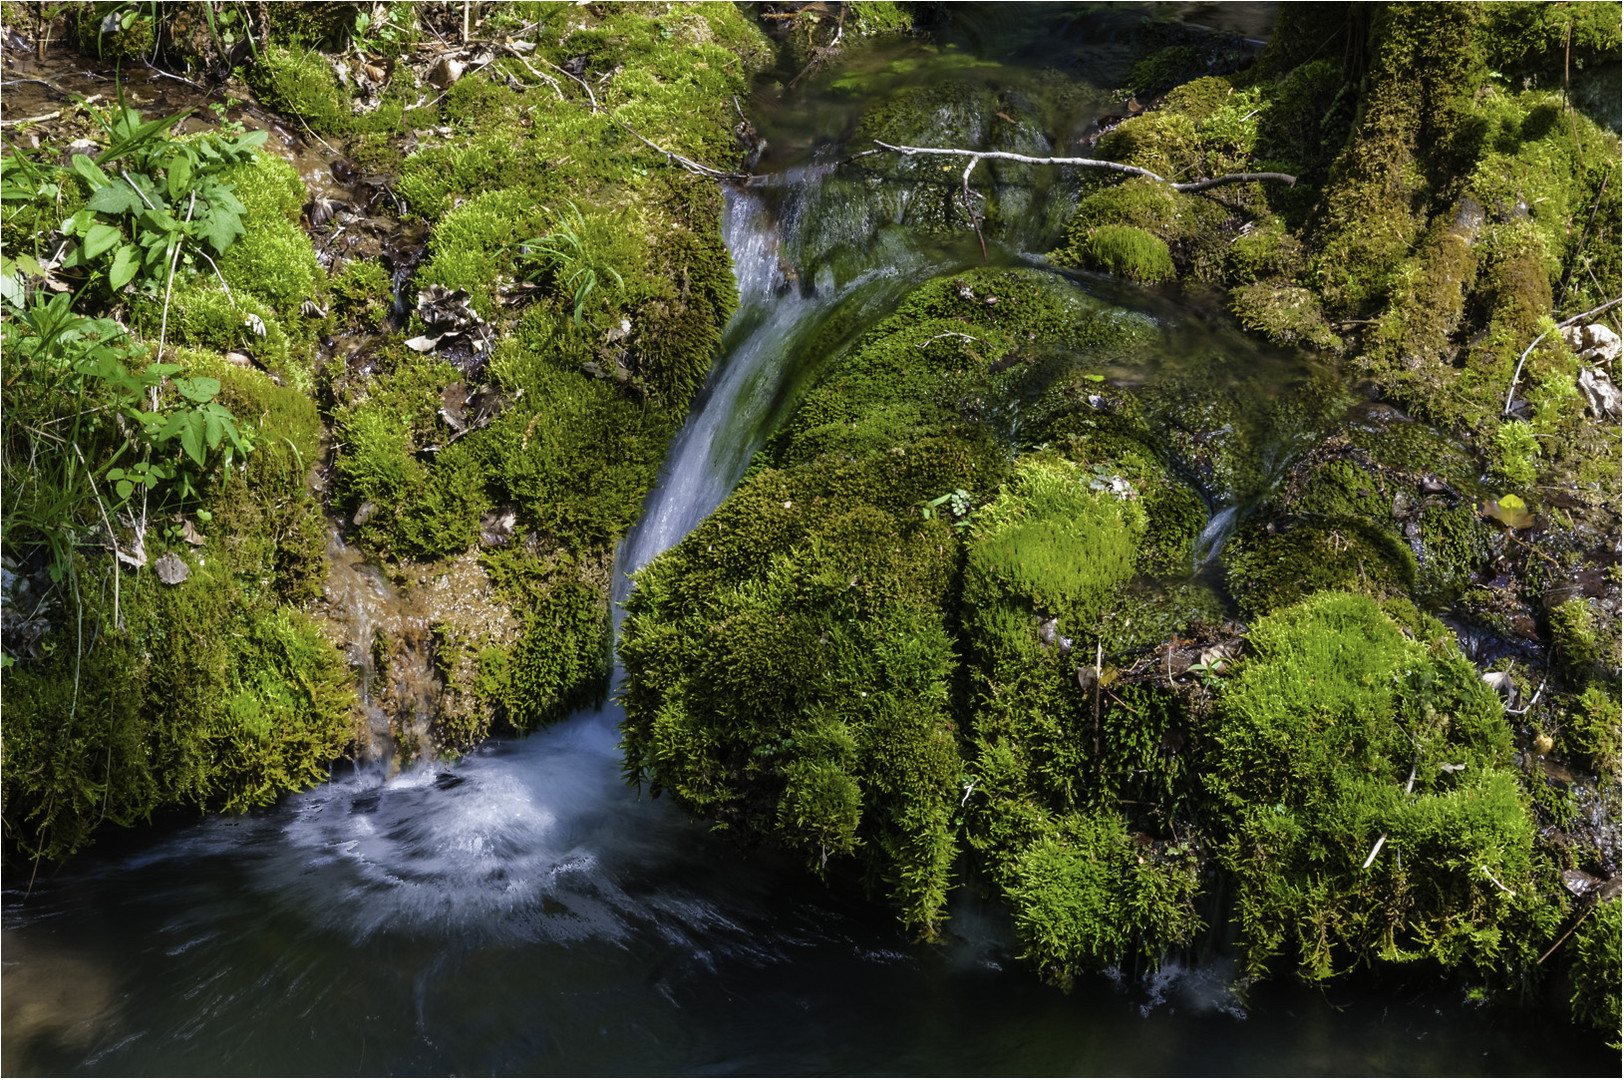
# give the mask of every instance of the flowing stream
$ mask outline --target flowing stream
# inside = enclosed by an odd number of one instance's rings
[[[1084,980],[1069,994],[1044,986],[1017,959],[1006,916],[965,888],[955,896],[946,943],[911,944],[888,913],[846,890],[821,887],[790,860],[737,846],[623,783],[616,741],[620,710],[612,701],[529,738],[496,740],[455,763],[428,763],[390,776],[379,766],[355,768],[262,814],[213,818],[105,840],[94,851],[32,883],[8,880],[3,935],[4,1072],[18,1074],[450,1073],[555,1074],[996,1073],[1520,1073],[1593,1068],[1532,1030],[1429,985],[1348,983],[1323,992],[1278,980],[1239,1000],[1228,989],[1234,973],[1220,956],[1177,957],[1160,971]],[[914,283],[982,261],[973,236],[929,242],[852,207],[828,187],[814,132],[794,135],[785,109],[771,117],[773,139],[807,152],[783,165],[777,185],[728,193],[725,227],[742,297],[719,360],[618,558],[616,600],[625,598],[627,575],[678,541],[724,498],[814,370],[806,342],[834,350],[885,315]],[[1064,204],[1034,209],[1030,231],[995,238],[993,261],[1013,264],[1053,243]],[[1140,309],[1168,322],[1170,351],[1191,341],[1162,299],[1142,297]],[[1211,559],[1239,511],[1217,505],[1200,556]],[[846,107],[829,95],[798,102],[809,127]],[[991,38],[998,21],[984,18],[964,32]],[[1129,17],[1115,10],[1098,15],[1107,31]]]

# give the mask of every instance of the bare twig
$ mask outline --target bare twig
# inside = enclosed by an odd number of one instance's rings
[[[0,121],[0,127],[7,127],[42,122],[60,117],[64,112],[81,105],[89,105],[101,100],[104,96],[100,94],[93,94],[72,105],[64,107],[45,114],[13,120]],[[22,81],[39,82],[60,93],[66,93],[44,80],[17,80]]]
[[[844,159],[841,164],[882,152],[899,153],[905,155],[961,156],[971,158],[970,166],[966,171],[966,185],[970,170],[982,160],[1003,160],[1036,165],[1058,165],[1102,169],[1155,180],[1181,192],[1196,192],[1227,184],[1260,181],[1276,181],[1294,185],[1297,177],[1282,173],[1253,173],[1233,174],[1185,183],[1177,183],[1151,171],[1135,166],[1094,158],[1068,157],[1038,157],[1002,151],[979,151],[950,148],[916,147],[890,144],[875,140],[876,149],[861,152]]]
[[[1521,355],[1513,376],[1502,415],[1509,415],[1516,386],[1525,362],[1534,349],[1551,331],[1547,330],[1540,333]],[[1552,329],[1561,330],[1598,315],[1624,302],[1624,297],[1618,297],[1602,305],[1558,323]]]
[[[976,341],[985,344],[984,340],[965,333],[948,331],[938,334],[919,343],[914,347],[923,348],[934,341],[949,337],[962,339],[968,341]]]
[[[1595,909],[1596,904],[1591,904],[1575,922],[1573,926],[1556,941],[1536,962],[1536,966],[1540,965],[1566,941]]]
[[[1515,891],[1509,888],[1497,879],[1489,869],[1485,863],[1481,868],[1492,883],[1509,895],[1516,896]]]

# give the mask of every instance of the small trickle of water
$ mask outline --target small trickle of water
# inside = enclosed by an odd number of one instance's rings
[[[325,590],[329,622],[343,630],[347,660],[356,672],[368,739],[359,756],[364,761],[389,761],[392,768],[425,755],[431,743],[430,729],[442,685],[433,667],[433,640],[430,613],[394,587],[380,568],[369,564],[333,530],[329,535],[327,552],[329,572]]]
[[[1237,522],[1239,507],[1228,506],[1213,514],[1193,545],[1193,570],[1197,572],[1213,562],[1220,553],[1224,544],[1233,531]]]

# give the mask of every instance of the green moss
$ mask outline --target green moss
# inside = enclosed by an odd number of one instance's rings
[[[1588,602],[1582,598],[1567,601],[1550,612],[1550,621],[1554,651],[1558,660],[1577,681],[1583,681],[1602,658],[1601,645],[1597,638],[1597,619]]]
[[[390,274],[380,263],[369,261],[354,261],[346,264],[330,284],[334,317],[344,324],[360,329],[375,331],[381,329],[393,303],[393,286]]]
[[[1500,425],[1495,435],[1494,444],[1496,452],[1494,471],[1497,478],[1517,489],[1526,490],[1532,486],[1538,477],[1537,463],[1540,452],[1540,447],[1528,424],[1522,421],[1508,421]]]
[[[248,69],[248,79],[258,95],[269,105],[308,124],[313,130],[325,134],[342,134],[354,126],[348,97],[324,57],[314,50],[270,45]]]
[[[64,639],[43,658],[8,672],[6,713],[8,840],[23,852],[57,859],[85,845],[100,823],[131,824],[169,806],[241,811],[325,778],[328,765],[350,740],[354,695],[346,662],[310,619],[243,588],[216,546],[213,559],[189,559],[192,575],[180,586],[163,586],[147,575],[125,578],[121,601],[126,631],[112,627],[112,606],[92,606],[84,617],[102,630],[82,659]],[[27,773],[14,773],[11,766],[27,764]]]
[[[1451,602],[1473,585],[1490,557],[1490,527],[1469,502],[1452,508],[1430,507],[1423,509],[1419,522],[1421,549],[1418,559],[1417,593],[1435,602]]]
[[[1276,277],[1289,279],[1302,271],[1302,244],[1278,222],[1274,221],[1245,232],[1234,240],[1230,246],[1229,263],[1231,277],[1241,283],[1249,283]]]
[[[899,2],[892,0],[859,0],[850,5],[849,14],[855,17],[857,32],[866,37],[906,33],[912,30],[914,17],[911,3]]]
[[[1575,1021],[1588,1024],[1608,1037],[1609,1045],[1617,1049],[1622,1038],[1619,984],[1622,900],[1616,898],[1598,905],[1593,914],[1577,932],[1568,950],[1572,960],[1571,976],[1573,984],[1571,1007]]]
[[[286,324],[294,327],[303,317],[299,307],[308,299],[320,304],[320,295],[325,284],[325,275],[316,261],[310,240],[298,226],[279,216],[266,219],[252,219],[248,234],[231,247],[220,260],[220,270],[228,283],[269,303]]]
[[[1380,597],[1409,592],[1416,584],[1416,560],[1410,549],[1389,534],[1354,520],[1299,525],[1274,535],[1257,528],[1243,530],[1225,547],[1222,557],[1228,588],[1248,618],[1289,605],[1322,590],[1349,590]]]
[[[1449,967],[1463,963],[1493,978],[1508,978],[1538,950],[1537,942],[1510,929],[1520,924],[1543,935],[1559,914],[1530,888],[1534,824],[1509,770],[1510,736],[1498,701],[1452,645],[1411,642],[1366,598],[1327,592],[1256,623],[1248,640],[1251,658],[1220,700],[1208,779],[1232,830],[1221,857],[1234,875],[1238,922],[1248,966],[1255,971],[1288,950],[1302,974],[1320,980],[1353,964],[1430,959]]]
[[[272,218],[282,218],[295,225],[310,194],[294,165],[280,157],[270,153],[256,153],[250,161],[236,165],[221,175],[221,182],[232,185],[233,193],[244,206],[248,220],[259,222]]]
[[[1343,343],[1330,329],[1312,292],[1277,280],[1268,280],[1240,286],[1233,290],[1230,299],[1231,310],[1243,326],[1276,345],[1303,345],[1326,350],[1340,350]]]
[[[1481,84],[1481,58],[1472,36],[1482,11],[1469,5],[1407,5],[1381,9],[1372,20],[1369,81],[1356,130],[1332,172],[1320,210],[1318,250],[1311,263],[1314,282],[1331,314],[1365,313],[1389,293],[1391,269],[1403,261],[1421,229],[1432,176],[1456,161],[1461,118],[1473,90]]]
[[[1023,958],[1035,964],[1048,980],[1067,987],[1076,973],[1113,964],[1135,951],[1157,962],[1166,947],[1191,940],[1201,927],[1192,903],[1201,883],[1196,861],[1192,855],[1155,853],[1147,860],[1120,818],[1110,814],[1073,814],[1060,820],[1014,859],[1008,893]]]
[[[1078,632],[1090,625],[1103,609],[1112,591],[1132,575],[1136,546],[1147,524],[1141,506],[1104,491],[1090,490],[1090,472],[1066,462],[1028,458],[1015,462],[1015,479],[972,518],[966,577],[966,601],[978,612],[990,611],[995,605],[1012,604],[1025,611],[1061,616],[1069,631]]]
[[[1069,257],[1081,266],[1113,274],[1146,284],[1168,280],[1175,275],[1171,255],[1165,242],[1141,229],[1130,226],[1099,226],[1091,230],[1069,250]]]
[[[87,53],[109,62],[140,59],[152,55],[159,31],[151,11],[143,12],[138,8],[123,3],[99,1],[79,9],[76,17],[79,45]]]
[[[1605,684],[1598,682],[1592,684],[1566,704],[1560,742],[1565,752],[1586,761],[1601,775],[1616,781],[1620,774],[1621,732],[1621,706],[1616,692],[1610,692]]]

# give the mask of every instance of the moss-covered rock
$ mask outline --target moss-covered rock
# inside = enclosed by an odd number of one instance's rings
[[[1248,639],[1251,657],[1220,699],[1207,779],[1227,821],[1229,836],[1220,855],[1235,880],[1236,916],[1249,969],[1260,970],[1283,954],[1309,978],[1322,979],[1355,964],[1428,959],[1450,967],[1463,964],[1495,979],[1509,977],[1539,949],[1528,930],[1547,933],[1561,912],[1532,889],[1534,826],[1510,764],[1510,733],[1497,700],[1449,641],[1412,641],[1367,598],[1324,592],[1256,623]]]

